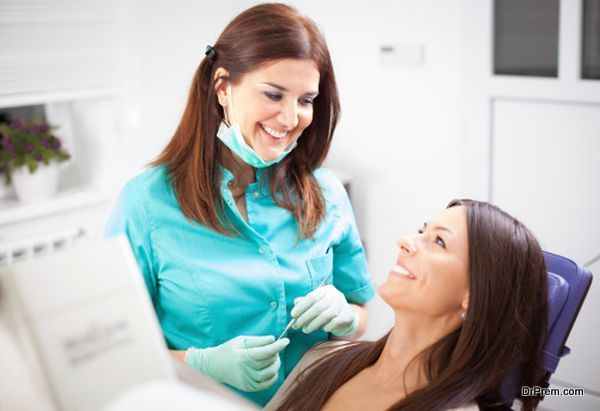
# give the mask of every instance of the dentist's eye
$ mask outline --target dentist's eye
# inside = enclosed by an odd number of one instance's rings
[[[443,239],[439,236],[437,236],[435,240],[435,243],[439,245],[443,248],[445,249],[446,247],[446,245]]]
[[[311,98],[303,98],[299,100],[299,102],[300,104],[305,106],[312,105],[314,102],[315,101]]]
[[[423,229],[419,229],[417,232],[419,233],[417,234],[423,234],[424,232],[424,230]]]
[[[282,97],[283,96],[279,93],[265,91],[264,94],[266,97],[274,101],[280,101]]]

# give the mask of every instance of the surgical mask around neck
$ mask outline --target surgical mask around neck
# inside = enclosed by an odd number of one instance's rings
[[[228,127],[225,122],[221,122],[220,126],[217,133],[217,136],[228,148],[245,162],[251,166],[257,168],[265,168],[271,165],[278,163],[297,146],[297,142],[295,141],[286,148],[276,159],[269,161],[264,160],[246,143],[242,134],[239,124],[235,124]]]

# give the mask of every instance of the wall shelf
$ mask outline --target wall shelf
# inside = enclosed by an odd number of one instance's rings
[[[37,92],[13,94],[0,94],[0,108],[20,106],[40,104],[40,102],[49,103],[88,99],[106,97],[113,97],[121,95],[123,91],[122,87],[116,86],[108,86],[106,87],[99,87],[79,88],[55,90],[50,90],[41,92]]]
[[[0,199],[0,227],[2,226],[39,218],[47,217],[65,212],[84,208],[108,202],[112,198],[109,192],[106,190],[90,188],[85,189],[81,188],[78,189],[70,188],[59,191],[55,197],[43,202],[32,204],[24,204],[13,198]]]

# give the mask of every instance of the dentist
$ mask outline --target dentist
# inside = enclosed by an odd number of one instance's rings
[[[130,241],[168,345],[175,356],[197,370],[235,389],[260,406],[267,403],[300,359],[312,346],[333,336],[353,338],[365,331],[367,316],[365,304],[374,296],[363,249],[347,194],[339,181],[321,165],[327,155],[339,115],[338,93],[330,56],[324,39],[314,22],[285,4],[263,4],[248,9],[231,21],[213,46],[209,46],[194,76],[185,110],[172,139],[149,169],[127,183],[109,222],[106,235],[125,234]],[[275,341],[293,317],[297,321],[282,339]],[[326,277],[326,285],[318,287]]]

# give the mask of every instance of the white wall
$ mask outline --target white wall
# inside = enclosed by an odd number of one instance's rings
[[[341,96],[342,116],[328,160],[329,166],[350,171],[353,176],[353,200],[360,229],[368,249],[369,264],[376,284],[382,282],[393,265],[397,250],[395,242],[399,235],[414,232],[423,221],[444,207],[450,199],[458,196],[462,110],[461,77],[462,32],[461,27],[463,0],[382,1],[362,2],[308,0],[292,2],[303,13],[313,18],[324,32],[332,55]],[[191,0],[174,2],[167,0],[138,1],[133,3],[132,15],[134,64],[131,106],[139,111],[139,126],[133,128],[140,164],[158,153],[172,134],[183,109],[192,75],[203,55],[206,44],[212,44],[230,19],[255,2],[240,1],[202,2]],[[422,45],[424,49],[424,63],[417,66],[383,66],[379,61],[380,44],[408,43]],[[391,312],[378,300],[371,305],[372,314],[367,337],[378,337],[391,326]]]
[[[368,250],[369,265],[376,285],[383,281],[394,264],[397,252],[396,239],[401,235],[415,232],[426,219],[443,208],[457,193],[458,184],[461,105],[460,83],[461,27],[461,1],[428,1],[362,2],[343,6],[341,2],[302,2],[301,10],[315,19],[324,30],[333,57],[342,100],[342,118],[329,159],[332,166],[351,170],[355,178],[353,195],[358,222]],[[419,66],[384,66],[379,61],[379,45],[392,43],[421,44],[424,49],[424,64]],[[377,337],[390,328],[392,318],[391,311],[378,298],[371,306],[371,319],[366,337]]]

